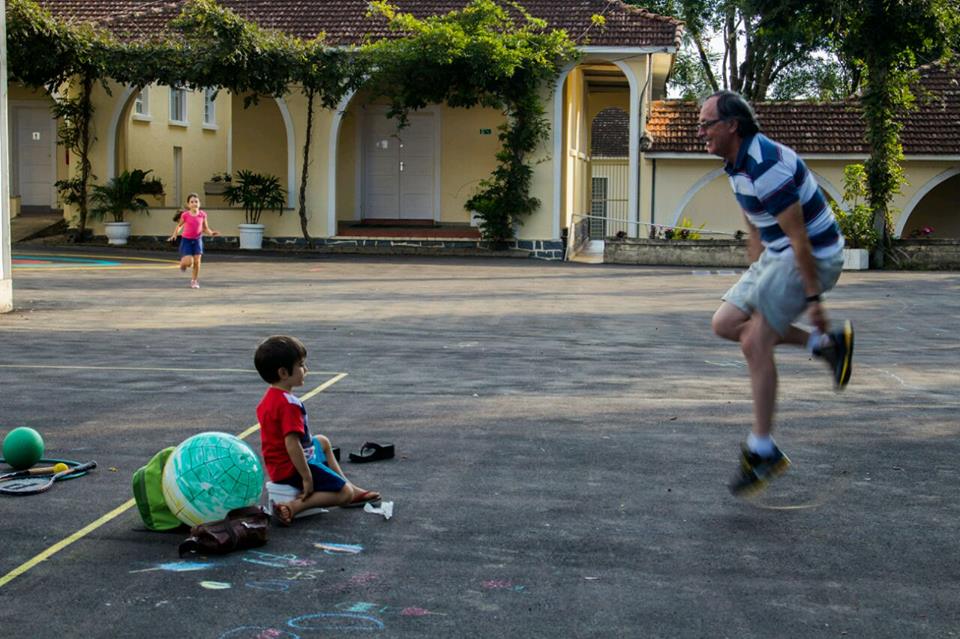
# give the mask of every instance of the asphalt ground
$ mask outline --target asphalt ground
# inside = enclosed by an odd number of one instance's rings
[[[16,246],[15,312],[0,316],[0,434],[25,424],[44,434],[48,457],[98,461],[99,470],[35,497],[0,497],[0,637],[304,637],[950,637],[960,635],[958,460],[960,456],[960,273],[847,272],[826,305],[833,318],[851,317],[857,330],[855,368],[849,389],[835,394],[826,369],[799,351],[781,350],[778,442],[794,461],[793,469],[753,503],[736,500],[725,491],[750,420],[749,382],[739,348],[712,336],[708,322],[721,294],[738,277],[735,271],[579,265],[516,260],[209,255],[197,291],[175,267],[171,254],[118,253],[67,264]],[[182,533],[146,533],[131,500],[130,475],[154,453],[201,431],[250,432],[264,386],[251,366],[256,343],[275,332],[296,335],[309,347],[306,403],[312,426],[348,453],[367,441],[395,443],[397,459],[363,465],[343,463],[349,478],[394,502],[393,518],[340,508],[271,532],[267,547],[221,557],[177,559]]]

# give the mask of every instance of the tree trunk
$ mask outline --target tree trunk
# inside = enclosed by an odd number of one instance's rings
[[[80,200],[78,204],[79,212],[79,231],[77,241],[83,242],[85,238],[88,213],[88,188],[91,172],[91,163],[89,159],[89,151],[91,143],[91,135],[90,130],[93,111],[92,102],[92,92],[94,81],[92,77],[86,76],[82,80],[80,97],[82,108],[77,125],[79,130],[79,146],[78,160],[80,164],[81,185],[80,190]]]
[[[306,136],[303,148],[303,157],[299,195],[299,215],[301,228],[303,236],[307,243],[308,247],[313,248],[313,241],[309,234],[308,227],[306,204],[306,191],[308,179],[314,107],[315,88],[309,88],[306,93],[307,101],[307,111]],[[330,161],[335,161],[335,158],[331,158]]]

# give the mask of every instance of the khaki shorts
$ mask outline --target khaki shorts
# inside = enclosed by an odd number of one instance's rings
[[[783,336],[788,328],[804,311],[807,305],[805,289],[793,255],[776,256],[764,251],[759,258],[724,295],[721,299],[732,304],[749,315],[759,312],[776,332]],[[822,293],[834,288],[842,271],[843,261],[842,251],[834,257],[814,259]]]

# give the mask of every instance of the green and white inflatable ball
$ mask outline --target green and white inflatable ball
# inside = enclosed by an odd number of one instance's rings
[[[230,434],[218,432],[206,432],[192,436],[176,447],[165,465],[162,480],[162,490],[167,506],[180,521],[191,526],[223,519],[230,510],[257,504],[263,488],[264,474],[258,455],[245,442]]]

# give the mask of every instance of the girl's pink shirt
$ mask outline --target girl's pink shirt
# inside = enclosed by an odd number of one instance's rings
[[[204,221],[207,216],[206,212],[200,209],[196,215],[187,210],[182,212],[181,219],[183,223],[182,236],[187,239],[197,239],[202,237]]]

